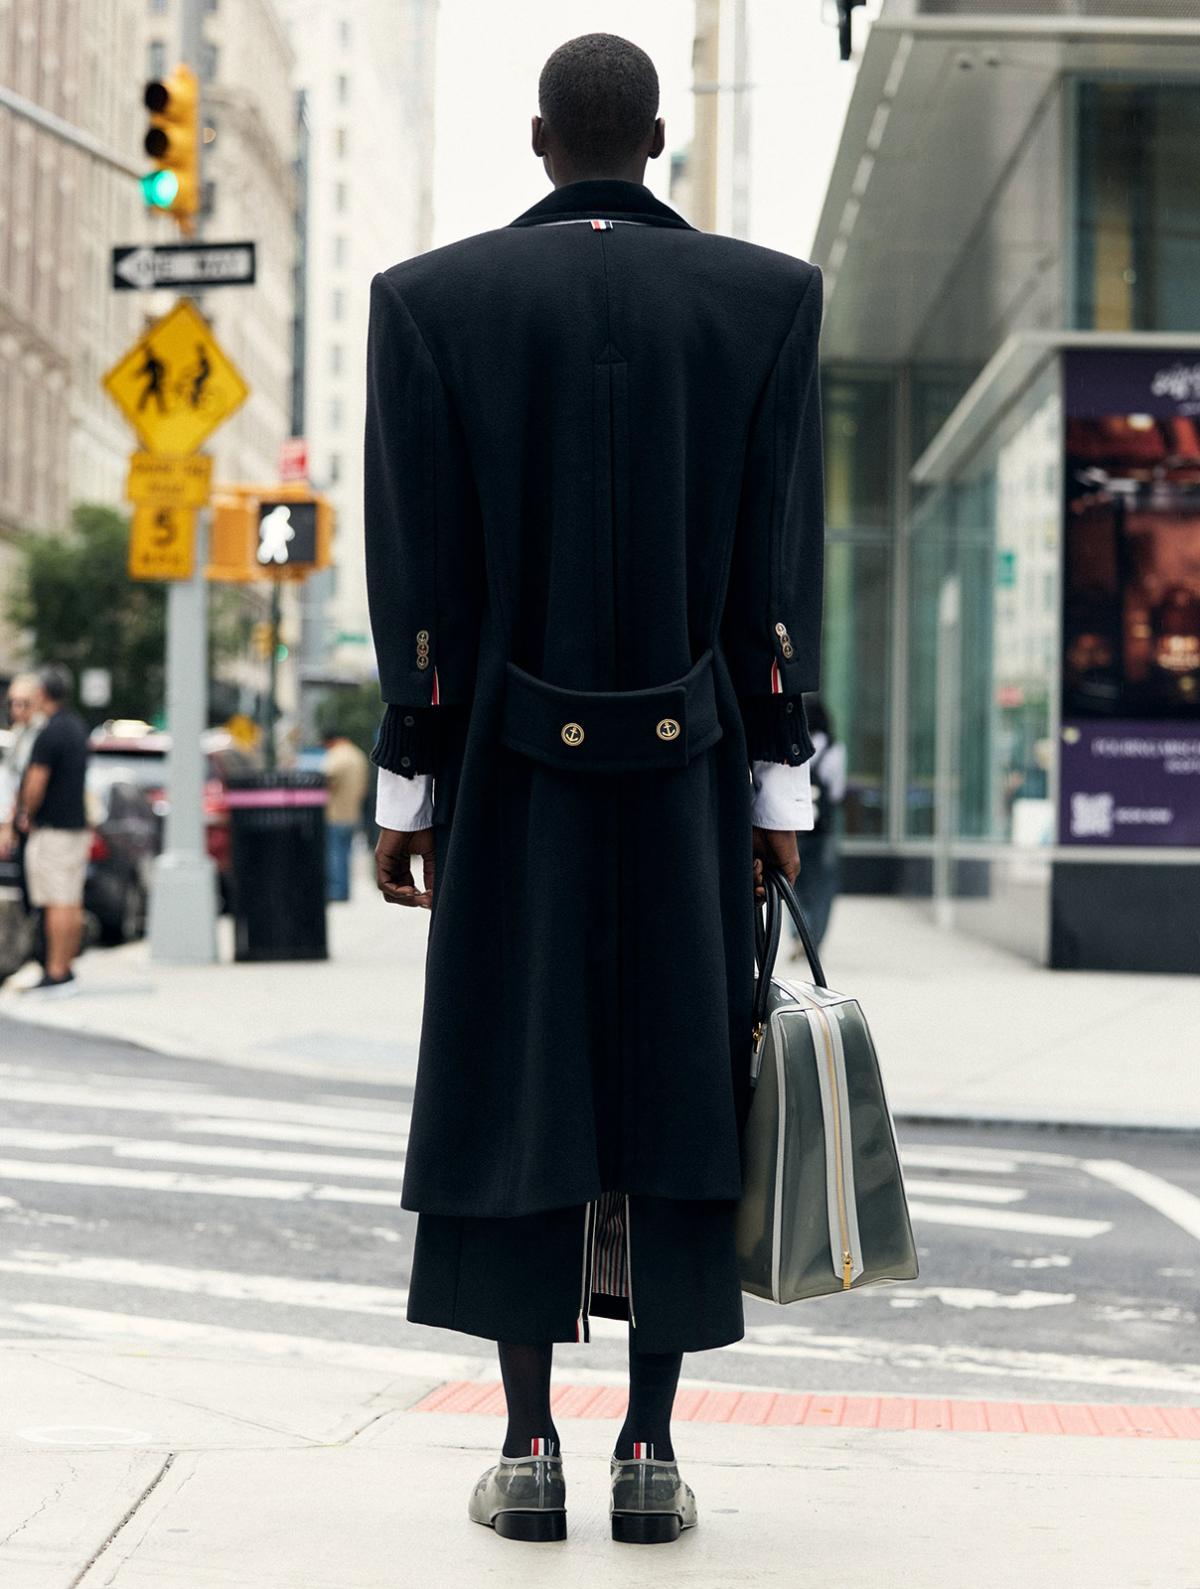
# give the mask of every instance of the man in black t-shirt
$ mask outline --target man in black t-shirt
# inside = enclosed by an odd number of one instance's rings
[[[17,821],[29,834],[25,860],[30,903],[43,910],[46,941],[45,973],[37,988],[43,991],[64,991],[74,986],[73,962],[79,950],[82,926],[82,903],[91,838],[85,810],[85,787],[88,747],[84,724],[68,707],[72,682],[66,668],[51,666],[38,675],[46,722],[34,744],[21,786]]]

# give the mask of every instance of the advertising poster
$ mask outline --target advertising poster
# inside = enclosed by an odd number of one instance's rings
[[[1065,479],[1062,740],[1060,747],[1060,843],[1089,845],[1200,845],[1200,351],[1075,349],[1064,351]]]

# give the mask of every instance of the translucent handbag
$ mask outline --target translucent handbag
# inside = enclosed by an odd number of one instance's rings
[[[771,867],[765,872],[766,910],[758,929],[758,961],[751,1074],[754,1091],[744,1136],[744,1189],[738,1213],[737,1244],[743,1291],[779,1303],[870,1285],[915,1279],[918,1266],[895,1134],[873,1043],[858,1001],[829,989],[795,893],[781,872]],[[788,982],[774,975],[784,908],[795,922],[811,968],[812,982]]]

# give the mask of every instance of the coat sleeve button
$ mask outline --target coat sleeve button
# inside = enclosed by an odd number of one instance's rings
[[[412,766],[411,758],[407,756],[400,757],[400,765],[406,768]]]
[[[415,718],[410,714],[404,716],[403,723],[405,727],[413,727],[415,723]]]

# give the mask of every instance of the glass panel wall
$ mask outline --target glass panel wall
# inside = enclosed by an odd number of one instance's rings
[[[848,791],[842,813],[843,832],[849,837],[882,837],[886,831],[887,720],[894,513],[894,379],[886,368],[826,367],[823,388],[823,413],[827,536],[821,696],[848,754]]]
[[[1200,87],[1184,84],[1081,80],[1078,84],[1076,155],[1076,268],[1073,321],[1078,328],[1119,331],[1146,329],[1200,330],[1200,297],[1195,288],[1200,275]]]
[[[936,488],[914,517],[909,556],[908,739],[905,830],[908,837],[927,838],[935,833],[935,775],[939,734],[949,735],[954,748],[950,834],[962,841],[1050,842],[1051,687],[1057,631],[1057,572],[1061,502],[1061,408],[1056,365],[1049,368],[1013,410],[1002,427],[964,468],[962,477]],[[948,656],[944,633],[939,642],[939,603],[945,582],[953,575],[958,583],[957,633]],[[938,721],[938,669],[951,661],[957,672],[955,723]]]

